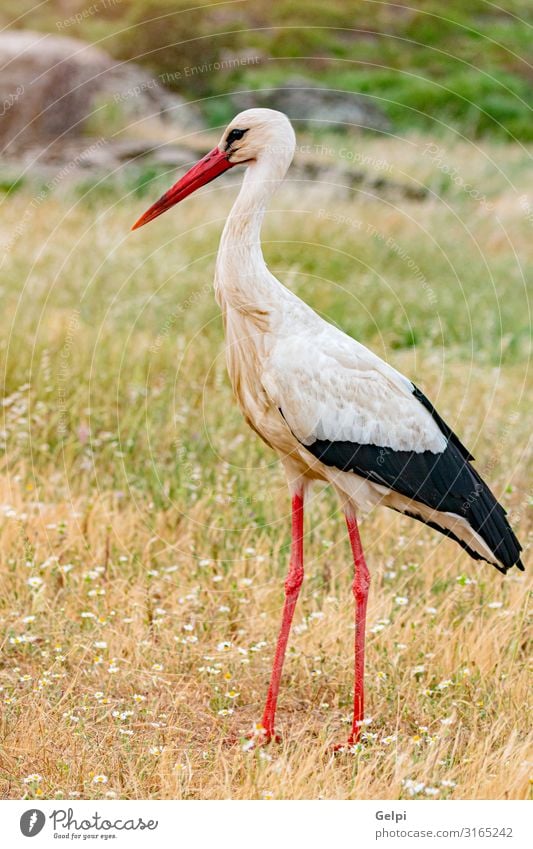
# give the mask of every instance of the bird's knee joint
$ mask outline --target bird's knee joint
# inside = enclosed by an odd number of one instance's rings
[[[354,581],[352,585],[352,591],[354,596],[357,601],[364,601],[368,596],[370,585],[370,576],[366,575],[361,577],[357,577]]]
[[[285,582],[285,595],[293,595],[299,591],[303,582],[303,569],[302,571],[298,571],[288,576],[287,580]]]

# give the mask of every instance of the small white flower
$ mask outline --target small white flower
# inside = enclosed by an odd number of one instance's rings
[[[224,642],[220,642],[217,646],[217,650],[220,652],[224,652],[229,651],[232,647],[232,643],[228,641],[222,641]]]
[[[39,783],[43,780],[42,776],[36,773],[32,773],[34,774],[30,774],[23,779],[23,783],[26,784]]]
[[[494,601],[487,604],[487,607],[491,609],[498,609],[502,607],[503,606],[503,602],[499,601]]]
[[[425,795],[430,796],[435,796],[439,794],[439,789],[434,787],[426,787],[424,791]]]
[[[449,788],[453,788],[456,786],[456,782],[452,780],[449,780],[445,779],[441,781],[441,785],[444,787]]]
[[[403,779],[402,784],[412,797],[423,791],[425,786],[423,782],[417,782],[411,779]]]
[[[423,665],[419,665],[412,668],[412,675],[416,675],[421,674],[425,672],[425,666]]]
[[[93,644],[95,648],[102,649],[106,649],[107,647],[107,642],[103,641],[95,641]]]
[[[437,610],[435,607],[429,607],[425,609],[425,613],[429,615],[436,615],[438,611]]]
[[[397,596],[396,598],[395,596],[395,603],[399,606],[406,606],[409,602],[409,601],[408,597]]]
[[[30,577],[27,581],[28,586],[33,589],[38,589],[43,585],[43,581],[40,577],[36,576],[32,576],[34,577]]]
[[[98,774],[93,777],[93,783],[98,784],[105,784],[108,782],[108,778],[106,775],[102,774]]]
[[[389,745],[397,740],[397,736],[395,733],[394,735],[390,735],[383,738],[382,739],[382,743],[386,745]]]
[[[456,581],[462,586],[466,586],[478,583],[475,579],[462,575],[461,575],[456,578]]]

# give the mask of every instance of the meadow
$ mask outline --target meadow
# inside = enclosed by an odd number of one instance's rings
[[[3,253],[0,326],[3,400],[0,439],[1,797],[170,799],[526,798],[530,792],[532,753],[527,603],[531,572],[501,574],[423,526],[379,508],[362,521],[361,531],[372,576],[366,680],[368,723],[360,746],[334,756],[331,746],[348,737],[352,694],[353,610],[350,551],[342,519],[331,491],[316,489],[306,512],[306,574],[284,672],[278,716],[282,744],[251,750],[244,739],[261,717],[281,610],[289,541],[289,500],[279,462],[245,426],[235,406],[225,371],[221,318],[210,288],[219,233],[240,179],[234,172],[135,235],[130,224],[174,177],[164,173],[146,182],[131,164],[112,179],[70,179],[44,193],[37,179],[6,193],[0,207]],[[303,182],[290,177],[265,218],[264,252],[272,271],[320,312],[415,379],[476,456],[477,466],[500,497],[525,548],[530,540],[529,303],[526,282],[531,255],[533,218],[525,193],[527,153],[521,146],[410,136],[404,139],[334,138],[333,166],[355,151],[376,187],[345,188],[333,177]],[[400,184],[427,188],[424,199],[386,193],[378,177]]]

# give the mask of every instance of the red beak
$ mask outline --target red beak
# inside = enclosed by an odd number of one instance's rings
[[[140,217],[131,229],[134,230],[153,220],[160,215],[204,185],[208,183],[236,164],[229,161],[225,152],[216,147],[198,162],[176,183]]]

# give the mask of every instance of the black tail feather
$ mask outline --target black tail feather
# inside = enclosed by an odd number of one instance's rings
[[[520,558],[521,547],[507,520],[505,511],[470,462],[468,453],[457,439],[450,436],[445,450],[440,453],[406,451],[342,441],[317,440],[306,448],[325,464],[334,466],[344,471],[352,471],[378,484],[385,485],[413,502],[418,502],[436,512],[449,513],[464,519],[483,540],[494,555],[494,560],[486,560],[504,572],[514,566],[521,570],[524,568]],[[435,517],[435,525],[441,532],[453,537],[472,554],[472,550],[458,538],[438,525],[439,518]]]

